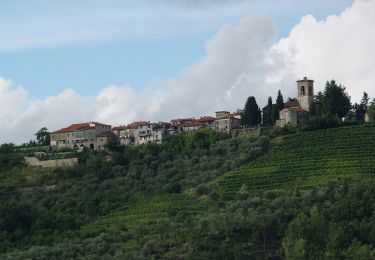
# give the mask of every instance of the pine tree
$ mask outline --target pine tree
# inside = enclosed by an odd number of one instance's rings
[[[370,104],[368,108],[368,113],[369,119],[371,122],[375,121],[375,97],[372,102]]]
[[[347,115],[351,108],[351,104],[350,97],[346,91],[345,87],[341,85],[337,85],[337,83],[333,80],[326,83],[325,89],[323,95],[323,100],[322,105],[323,113],[327,115],[338,116],[340,119]]]

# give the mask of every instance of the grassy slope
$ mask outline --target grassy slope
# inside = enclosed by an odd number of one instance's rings
[[[164,195],[159,195],[138,199],[126,204],[123,208],[116,211],[109,215],[105,216],[94,222],[82,227],[82,231],[90,233],[102,232],[113,227],[115,228],[130,229],[140,224],[144,225],[151,224],[166,218],[171,217],[183,218],[184,217],[191,214],[195,214],[203,209],[204,204],[188,195],[180,194],[166,194]]]
[[[339,128],[299,134],[284,137],[280,144],[274,148],[271,152],[249,164],[233,171],[221,177],[218,182],[218,186],[222,193],[227,196],[233,196],[244,184],[252,191],[259,191],[271,189],[281,189],[295,187],[309,187],[325,183],[328,181],[340,178],[353,177],[361,177],[365,176],[372,177],[375,172],[375,158],[374,154],[375,142],[375,124],[351,127]]]
[[[375,158],[374,154],[375,140],[375,125],[362,125],[360,126],[332,129],[287,136],[273,141],[277,143],[272,151],[248,165],[241,167],[218,178],[217,183],[219,190],[227,197],[235,195],[244,184],[253,192],[274,189],[286,189],[296,187],[310,187],[322,184],[334,179],[350,177],[359,178],[372,175],[375,171]],[[203,201],[186,194],[166,194],[138,199],[126,204],[123,208],[112,213],[82,227],[81,232],[89,236],[112,230],[128,230],[132,236],[122,246],[123,250],[137,245],[137,236],[141,234],[139,229],[145,225],[152,225],[168,218],[180,219],[192,215],[204,213],[210,206]],[[176,239],[177,234],[171,234],[172,239]]]
[[[234,196],[245,183],[250,190],[261,191],[272,189],[280,189],[294,187],[309,187],[319,185],[338,178],[367,176],[375,172],[375,158],[373,154],[375,143],[375,125],[364,125],[360,126],[332,129],[286,136],[281,141],[273,150],[257,160],[245,166],[239,168],[219,178],[217,183],[220,191],[226,196]],[[83,227],[82,232],[96,233],[115,228],[128,229],[141,224],[152,224],[165,218],[170,217],[172,213],[180,211],[192,214],[204,211],[201,202],[192,196],[186,195],[175,195],[171,194],[147,198],[142,198],[127,205],[121,210],[115,212]],[[274,140],[276,144],[281,140]]]

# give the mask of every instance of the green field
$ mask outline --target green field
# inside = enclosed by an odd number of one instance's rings
[[[219,189],[226,196],[234,196],[244,184],[245,184],[250,191],[259,191],[273,189],[279,189],[297,187],[309,187],[326,183],[327,181],[349,177],[353,177],[366,176],[370,177],[375,176],[375,124],[359,126],[331,129],[292,135],[282,138],[281,143],[275,147],[272,151],[255,161],[245,166],[239,168],[223,176],[218,182]]]
[[[162,195],[154,196],[133,201],[127,204],[121,209],[108,215],[103,217],[96,221],[82,227],[82,231],[90,233],[93,232],[103,232],[104,230],[119,229],[128,230],[140,225],[154,224],[158,221],[169,218],[175,218],[179,219],[187,217],[187,216],[196,214],[202,210],[204,204],[191,196],[180,194],[166,194]]]

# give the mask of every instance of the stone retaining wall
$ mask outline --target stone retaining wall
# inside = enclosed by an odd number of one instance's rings
[[[30,166],[36,166],[45,168],[62,167],[69,167],[74,166],[78,164],[78,158],[61,159],[55,160],[51,160],[41,161],[34,157],[24,157],[26,164]]]

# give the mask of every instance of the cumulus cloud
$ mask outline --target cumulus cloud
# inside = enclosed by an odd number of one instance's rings
[[[164,115],[174,116],[176,109],[183,116],[213,113],[216,110],[225,109],[234,110],[242,105],[249,94],[257,95],[262,97],[266,95],[271,94],[275,87],[265,82],[268,75],[276,72],[279,64],[267,62],[268,51],[272,44],[276,33],[275,28],[269,18],[265,16],[254,16],[243,19],[241,23],[237,26],[227,25],[223,26],[217,34],[206,43],[206,56],[200,61],[193,66],[187,69],[177,81],[162,103],[160,113]],[[176,108],[171,111],[170,107]]]
[[[313,16],[309,15],[302,18],[299,24],[295,26],[288,37],[281,40],[274,48],[275,51],[283,54],[288,64],[288,69],[298,76],[308,75],[314,78],[319,89],[323,89],[325,81],[335,79],[344,84],[352,96],[354,100],[358,101],[364,90],[375,96],[375,55],[372,44],[375,40],[375,29],[373,25],[375,22],[374,11],[375,13],[375,1],[370,1],[356,1],[352,7],[348,9],[338,16],[330,16],[323,21],[318,21]]]
[[[168,120],[174,117],[193,116],[212,114],[217,110],[234,110],[243,106],[247,97],[251,95],[256,96],[260,105],[265,105],[268,96],[275,96],[278,89],[282,90],[284,98],[296,96],[295,80],[307,76],[316,80],[316,90],[323,89],[325,81],[333,78],[346,86],[354,101],[358,101],[363,91],[367,91],[371,97],[375,97],[375,54],[372,47],[375,37],[374,17],[375,1],[359,1],[338,16],[331,16],[321,22],[310,15],[303,17],[286,38],[276,41],[276,29],[267,16],[256,16],[244,18],[238,26],[225,25],[205,44],[206,56],[181,72],[179,76],[169,79],[153,79],[142,92],[137,93],[129,86],[108,86],[92,98],[81,96],[73,90],[66,90],[56,96],[34,101],[29,98],[25,89],[21,87],[12,87],[10,81],[0,78],[0,122],[2,126],[0,130],[0,142],[10,141],[21,142],[29,139],[36,130],[45,125],[52,131],[74,122],[96,120],[115,125],[127,123],[136,120]]]

